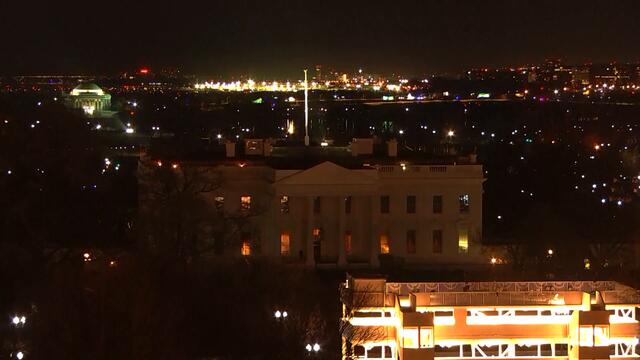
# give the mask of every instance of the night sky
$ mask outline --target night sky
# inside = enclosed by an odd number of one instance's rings
[[[460,71],[468,67],[515,65],[540,62],[549,57],[562,58],[571,63],[593,62],[617,60],[623,62],[640,60],[640,1],[634,0],[530,0],[365,1],[333,0],[301,1],[294,0],[160,1],[28,1],[0,1],[0,75],[59,73],[110,74],[143,66],[154,68],[165,66],[177,67],[185,72],[225,76],[250,75],[260,77],[296,76],[301,68],[321,64],[328,68],[350,71],[361,67],[372,72],[417,75]]]

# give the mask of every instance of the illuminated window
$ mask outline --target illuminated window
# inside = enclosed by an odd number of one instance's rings
[[[241,249],[241,253],[243,256],[247,256],[251,255],[251,235],[248,233],[243,232],[241,235],[242,244]]]
[[[347,255],[351,254],[352,250],[352,235],[351,231],[346,231],[344,237],[344,242],[345,252]]]
[[[315,237],[319,237],[321,234],[321,229],[319,228],[314,228],[312,231],[312,235]]]
[[[594,328],[594,346],[609,346],[609,326],[607,325],[595,325]]]
[[[443,211],[443,199],[441,195],[437,195],[433,196],[433,213],[436,214],[441,214]]]
[[[406,234],[406,243],[407,253],[410,254],[415,254],[416,252],[416,231],[414,230],[408,230]]]
[[[469,213],[470,205],[470,198],[468,194],[464,194],[459,196],[459,210],[461,214],[465,214]]]
[[[432,235],[433,249],[433,253],[437,254],[441,254],[443,251],[443,236],[442,230],[438,229],[437,230],[433,230]]]
[[[434,346],[433,331],[433,329],[429,327],[420,327],[420,340],[419,347],[422,348],[430,348]]]
[[[415,328],[411,327],[406,327],[402,329],[403,343],[403,348],[418,348],[419,346],[419,330],[416,326]]]
[[[593,326],[589,325],[587,326],[580,326],[579,329],[579,344],[580,346],[591,347],[593,346]]]
[[[241,210],[244,211],[249,211],[251,207],[251,196],[241,196]]]
[[[289,204],[289,198],[287,195],[283,195],[280,199],[280,210],[282,214],[288,214],[290,209]]]
[[[280,252],[282,256],[288,256],[290,253],[290,236],[289,234],[285,232],[280,235]]]
[[[321,198],[319,197],[314,197],[313,202],[313,211],[316,215],[317,214],[321,213]]]
[[[468,253],[469,244],[468,237],[469,237],[468,233],[468,229],[464,228],[458,230],[458,252],[464,254],[464,253]]]
[[[389,239],[387,235],[385,234],[381,234],[379,238],[380,246],[380,253],[383,254],[389,254],[390,252]]]
[[[352,197],[350,196],[348,196],[344,198],[345,204],[345,213],[347,214],[351,214],[352,202]]]
[[[224,197],[222,196],[217,196],[214,198],[215,206],[216,210],[221,211],[224,209]]]
[[[412,195],[408,195],[406,199],[406,212],[409,214],[414,214],[416,211],[416,196]]]
[[[380,212],[383,214],[385,214],[389,213],[390,205],[390,197],[386,195],[380,197]]]

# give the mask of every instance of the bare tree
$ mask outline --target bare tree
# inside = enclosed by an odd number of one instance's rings
[[[187,164],[164,164],[159,161],[153,162],[143,158],[139,163],[138,176],[140,200],[138,229],[142,248],[153,254],[190,261],[195,257],[213,253],[220,253],[237,242],[238,234],[250,227],[253,218],[262,212],[259,206],[253,206],[249,209],[228,213],[216,208],[211,196],[224,185],[223,175],[217,169]]]
[[[357,290],[352,287],[347,288],[344,283],[339,286],[340,296],[343,306],[343,311],[339,326],[339,333],[342,339],[342,356],[343,360],[359,358],[355,351],[355,347],[366,342],[382,340],[386,338],[387,332],[385,326],[353,326],[352,321],[359,310],[360,309],[373,306],[378,307],[385,305],[385,293],[376,290],[370,285],[360,286]]]

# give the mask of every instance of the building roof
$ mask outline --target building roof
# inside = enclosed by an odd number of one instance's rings
[[[87,82],[83,82],[78,85],[72,90],[71,95],[78,96],[78,95],[87,94],[100,95],[104,95],[104,91],[97,85],[95,83]]]

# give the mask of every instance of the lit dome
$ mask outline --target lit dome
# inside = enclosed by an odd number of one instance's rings
[[[85,82],[81,83],[77,86],[71,91],[71,95],[75,96],[84,95],[104,95],[104,92],[100,87],[93,83],[88,82]]]

